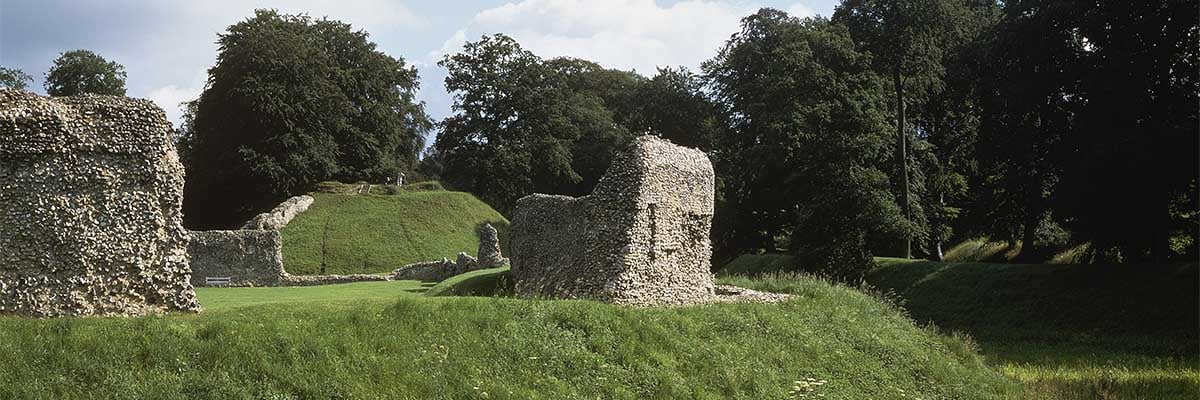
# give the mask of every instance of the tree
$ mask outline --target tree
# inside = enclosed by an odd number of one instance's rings
[[[31,82],[33,78],[21,70],[3,67],[0,67],[0,87],[10,88],[24,90],[27,86],[27,82]]]
[[[966,24],[962,23],[968,13],[967,0],[926,0],[904,1],[876,0],[846,0],[835,9],[833,20],[846,25],[863,50],[872,54],[876,70],[890,77],[894,92],[896,143],[896,177],[899,185],[898,198],[907,220],[914,221],[913,205],[921,202],[911,194],[910,170],[914,167],[910,154],[910,133],[906,112],[911,103],[921,103],[929,93],[940,90],[944,72],[943,61],[947,52],[963,39]],[[914,231],[904,237],[903,253],[905,257],[912,258],[912,240]]]
[[[1065,155],[1062,140],[1072,129],[1084,102],[1079,93],[1079,78],[1083,73],[1079,58],[1082,53],[1082,43],[1070,28],[1078,10],[1067,2],[1047,2],[1043,4],[1024,1],[1006,4],[1003,19],[993,35],[985,56],[988,67],[981,86],[984,112],[977,155],[981,170],[981,182],[972,209],[984,216],[975,220],[992,221],[989,231],[994,239],[1005,239],[1012,243],[1021,241],[1021,257],[1031,261],[1037,259],[1036,232],[1051,210],[1049,200],[1056,191]]]
[[[256,10],[254,17],[233,25],[218,38],[219,53],[205,89],[197,101],[189,139],[191,145],[185,200],[185,221],[193,228],[210,228],[228,226],[295,193],[303,192],[322,180],[382,181],[415,167],[425,132],[433,127],[421,104],[414,99],[419,86],[417,71],[400,60],[378,51],[365,32],[339,21],[281,14],[273,10]]]
[[[794,253],[798,268],[828,273],[845,278],[859,277],[873,264],[867,238],[874,234],[898,236],[904,224],[893,196],[889,193],[887,175],[877,167],[883,163],[887,147],[886,92],[883,81],[871,68],[869,55],[856,50],[847,28],[823,19],[795,19],[778,10],[763,9],[743,20],[742,27],[704,67],[730,128],[717,138],[713,153],[724,182],[719,220],[747,220],[723,236],[766,240],[757,245],[775,247],[774,236],[790,236],[789,248]]]
[[[1200,124],[1198,120],[1200,53],[1196,45],[1200,38],[1199,7],[1196,2],[1181,1],[1073,3],[1069,11],[1049,2],[1024,0],[1012,3],[1008,21],[1015,31],[1039,29],[1055,33],[1064,41],[1071,41],[1075,78],[1063,77],[1074,89],[1059,96],[1079,98],[1078,110],[1061,139],[1058,161],[1061,173],[1050,207],[1067,218],[1066,223],[1079,241],[1089,242],[1098,260],[1161,263],[1177,259],[1195,259],[1197,226],[1196,166],[1200,164]],[[1038,54],[1029,48],[1022,52]]]
[[[656,75],[642,83],[634,92],[633,101],[637,104],[632,112],[634,121],[630,127],[632,131],[650,133],[668,140],[676,144],[708,151],[712,146],[712,142],[720,127],[717,109],[705,93],[703,77],[681,68],[660,68]]]
[[[108,60],[89,50],[80,49],[63,53],[54,61],[52,66],[47,73],[44,88],[49,96],[69,96],[83,94],[94,94],[124,96],[126,92],[125,85],[126,73],[123,66],[113,61]]]
[[[608,70],[585,60],[563,58],[546,61],[524,49],[512,38],[498,34],[465,44],[463,52],[447,56],[439,63],[450,71],[444,85],[454,94],[453,115],[442,122],[433,152],[442,167],[442,177],[453,187],[471,192],[502,212],[509,212],[518,198],[533,193],[580,195],[588,193],[603,174],[614,151],[631,138],[630,132],[619,120],[614,108],[626,106],[641,78],[629,72]]]

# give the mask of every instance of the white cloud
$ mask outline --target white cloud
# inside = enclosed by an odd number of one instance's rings
[[[790,15],[794,17],[800,18],[809,17],[815,16],[815,12],[809,7],[803,3],[794,3],[785,11]]]
[[[757,7],[702,0],[686,0],[664,7],[651,0],[524,0],[479,12],[465,30],[458,32],[433,54],[438,56],[458,51],[466,40],[476,40],[479,36],[501,32],[513,37],[524,47],[545,58],[560,56],[576,57],[595,61],[609,68],[634,69],[643,74],[653,75],[657,67],[682,65],[693,69],[712,56],[738,27],[742,17],[753,12]]]
[[[197,99],[203,90],[206,80],[206,74],[204,70],[201,70],[194,75],[192,82],[184,87],[174,84],[170,84],[150,90],[144,97],[155,103],[164,110],[168,118],[177,129],[181,121],[181,117],[183,113],[181,103]]]

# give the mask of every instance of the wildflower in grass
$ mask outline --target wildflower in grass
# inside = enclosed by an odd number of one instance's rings
[[[789,392],[789,395],[794,399],[803,399],[819,397],[824,397],[824,394],[819,392],[822,386],[826,384],[827,380],[820,380],[813,378],[806,378],[803,380],[798,380],[793,382],[793,386]]]

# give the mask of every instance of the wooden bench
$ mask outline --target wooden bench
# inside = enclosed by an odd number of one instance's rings
[[[231,277],[206,277],[205,280],[206,286],[228,286],[231,282]]]

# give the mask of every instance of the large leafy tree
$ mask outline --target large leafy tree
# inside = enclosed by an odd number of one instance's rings
[[[1022,242],[1022,257],[1032,260],[1038,252],[1035,245],[1037,229],[1050,211],[1049,200],[1059,181],[1063,155],[1062,140],[1071,130],[1084,101],[1079,95],[1079,78],[1084,73],[1080,60],[1084,45],[1071,28],[1079,11],[1069,2],[1043,2],[1018,1],[1006,3],[1003,19],[996,29],[985,53],[987,68],[980,88],[983,113],[977,154],[981,170],[971,212],[982,215],[972,219],[983,223],[992,238]]]
[[[705,93],[703,77],[681,67],[679,68],[660,68],[655,76],[647,80],[634,91],[631,129],[637,132],[646,132],[665,138],[679,145],[697,148],[710,151],[715,135],[722,128],[716,106]]]
[[[854,278],[872,264],[867,237],[885,230],[896,236],[904,224],[894,198],[889,192],[887,175],[878,168],[885,161],[888,147],[886,85],[872,69],[869,55],[856,50],[847,28],[823,19],[795,19],[780,11],[765,8],[743,20],[742,29],[729,40],[714,59],[704,65],[731,128],[716,140],[717,169],[724,176],[722,221],[745,221],[720,233],[718,240],[749,238],[752,242],[731,245],[778,246],[769,237],[787,234],[799,268]],[[754,238],[766,238],[766,243],[753,243]]]
[[[126,74],[123,66],[113,61],[108,60],[89,50],[80,49],[63,53],[55,60],[46,75],[44,86],[47,93],[52,96],[67,96],[83,94],[95,94],[124,96],[126,92],[125,84]]]
[[[518,198],[533,193],[580,195],[589,192],[607,167],[613,151],[631,138],[630,130],[617,119],[623,114],[612,111],[628,104],[641,78],[629,72],[608,70],[588,61],[564,58],[547,61],[524,49],[512,38],[498,34],[465,44],[463,52],[447,56],[440,64],[450,71],[445,81],[447,89],[454,93],[453,115],[442,122],[433,153],[442,168],[442,177],[455,188],[472,192],[503,212],[509,212]]]
[[[0,87],[19,89],[23,90],[27,88],[27,83],[32,81],[32,77],[19,69],[0,67]]]
[[[415,166],[424,135],[433,126],[415,95],[419,86],[416,70],[400,60],[378,51],[366,32],[353,30],[351,26],[339,21],[281,14],[272,10],[257,10],[255,16],[231,26],[218,38],[219,52],[216,65],[210,69],[207,87],[195,104],[183,142],[189,146],[185,217],[192,228],[211,228],[231,225],[289,195],[308,189],[317,182],[328,179],[383,181]]]
[[[1197,225],[1196,166],[1200,164],[1200,124],[1198,120],[1200,54],[1198,18],[1200,8],[1195,1],[1093,2],[1074,1],[1072,10],[1062,10],[1056,2],[1023,0],[1011,2],[1007,20],[1011,32],[1051,32],[1064,43],[1069,41],[1073,78],[1063,77],[1073,90],[1057,96],[1082,99],[1070,130],[1061,137],[1059,163],[1062,172],[1053,200],[1055,212],[1070,218],[1066,222],[1079,240],[1089,242],[1100,259],[1130,262],[1165,262],[1185,254],[1195,260]],[[1017,57],[1028,62],[1022,69],[1039,68],[1038,61]],[[1013,48],[1021,54],[1039,54],[1038,50]]]
[[[875,70],[890,78],[893,92],[894,117],[896,133],[894,166],[898,198],[906,219],[919,223],[911,224],[915,229],[905,236],[900,252],[906,257],[912,257],[912,237],[926,235],[927,223],[921,209],[913,210],[922,204],[917,193],[913,193],[914,183],[910,177],[918,165],[911,156],[914,131],[909,124],[907,111],[910,106],[922,104],[931,94],[943,88],[944,61],[957,45],[962,43],[973,25],[967,22],[970,15],[969,0],[920,0],[902,1],[880,0],[846,0],[836,8],[833,20],[848,26],[861,49],[872,54]],[[917,181],[917,185],[924,189],[924,182]],[[924,175],[917,171],[922,180]]]

